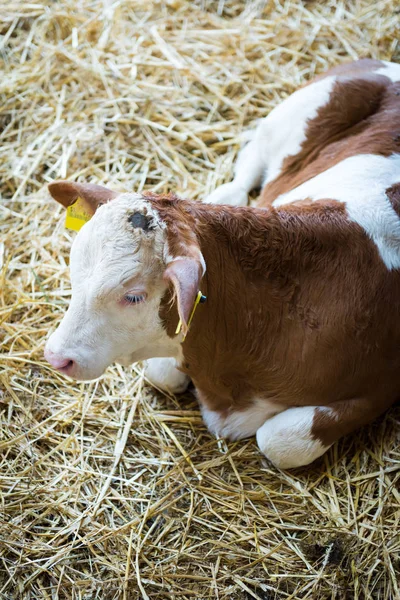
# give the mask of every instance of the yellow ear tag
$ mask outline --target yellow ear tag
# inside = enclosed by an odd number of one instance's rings
[[[79,231],[84,224],[91,219],[92,216],[88,210],[86,204],[82,198],[78,197],[75,203],[67,208],[66,212],[65,225],[66,228],[75,231]]]
[[[191,324],[194,314],[199,303],[202,303],[206,301],[206,296],[203,295],[201,291],[199,291],[196,297],[196,299],[191,313],[187,325],[188,331]],[[182,322],[180,318],[175,332],[176,335],[180,333],[182,328]],[[184,334],[182,342],[186,339],[186,334]]]

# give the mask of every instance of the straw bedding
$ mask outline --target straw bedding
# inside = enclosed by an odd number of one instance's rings
[[[214,440],[203,426],[195,400],[189,395],[177,399],[156,391],[145,382],[140,364],[127,370],[113,365],[99,381],[84,384],[72,382],[52,371],[41,356],[47,334],[55,328],[69,300],[68,254],[73,234],[65,230],[60,209],[49,200],[45,185],[53,179],[70,177],[105,183],[118,190],[171,190],[198,200],[230,177],[241,133],[304,81],[338,62],[363,55],[399,61],[398,31],[400,16],[396,0],[304,2],[292,1],[250,2],[93,0],[1,1],[0,176],[1,183],[0,398],[1,430],[0,597],[7,599],[232,599],[400,599],[400,454],[399,450],[400,410],[396,407],[374,424],[343,440],[313,466],[291,472],[278,472],[260,455],[253,440],[228,444]]]

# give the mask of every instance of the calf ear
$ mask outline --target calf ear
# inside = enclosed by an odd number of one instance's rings
[[[78,198],[82,198],[88,211],[93,215],[98,207],[100,205],[118,196],[119,194],[105,187],[94,184],[79,183],[68,181],[56,181],[48,185],[51,196],[66,208],[74,204]]]
[[[180,257],[171,261],[164,272],[164,279],[173,285],[177,300],[178,313],[182,324],[182,332],[186,335],[188,328],[188,323],[199,289],[201,279],[203,275],[203,267],[200,261],[194,258],[188,257]]]

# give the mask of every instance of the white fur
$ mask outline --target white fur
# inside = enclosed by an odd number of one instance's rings
[[[265,171],[265,165],[257,139],[259,129],[247,133],[250,140],[239,152],[234,169],[235,176],[233,181],[220,186],[207,197],[204,202],[214,204],[227,204],[233,206],[243,206],[247,205],[249,192],[260,185]]]
[[[232,206],[246,206],[248,202],[248,193],[252,188],[247,189],[243,187],[237,182],[235,180],[217,187],[210,195],[205,198],[204,203],[217,204],[224,204]]]
[[[230,410],[226,416],[222,416],[221,412],[217,411],[212,411],[201,405],[202,415],[205,423],[209,431],[218,438],[228,438],[233,440],[242,439],[254,435],[265,420],[270,418],[285,409],[281,405],[260,399],[256,399],[251,407],[241,411],[237,410],[236,411]]]
[[[163,258],[166,243],[164,227],[148,201],[136,194],[123,194],[111,202],[100,207],[90,221],[80,230],[73,243],[70,261],[72,296],[70,306],[57,330],[52,334],[46,345],[46,352],[50,355],[73,360],[75,365],[70,375],[81,380],[97,378],[114,361],[126,364],[151,358],[169,356],[179,358],[181,349],[178,337],[171,339],[167,334],[159,317],[159,306],[167,286],[163,279],[165,265]],[[130,225],[128,218],[134,210],[144,210],[153,217],[155,228],[150,235]],[[130,289],[147,291],[147,300],[137,305],[121,305],[120,300]]]
[[[266,421],[258,430],[256,435],[258,446],[263,453],[276,467],[284,469],[300,467],[309,464],[324,453],[331,446],[325,446],[318,440],[313,438],[311,433],[316,407],[307,406],[288,409]],[[323,410],[330,410],[328,407]]]
[[[187,388],[190,381],[189,377],[177,369],[177,362],[175,358],[154,358],[146,361],[145,370],[145,375],[149,382],[157,388],[172,393],[183,393]]]
[[[396,154],[389,157],[367,154],[361,154],[344,160],[287,193],[280,196],[272,203],[276,207],[306,198],[316,200],[329,198],[345,203],[349,217],[360,225],[375,243],[383,261],[388,269],[400,268],[400,220],[385,193],[386,189],[395,183],[400,181],[400,154]]]
[[[268,116],[262,120],[255,131],[252,139],[239,154],[235,170],[235,176],[233,181],[217,188],[204,202],[219,204],[229,204],[234,206],[247,205],[247,193],[260,185],[264,185],[279,175],[283,162],[286,158],[297,154],[306,138],[306,133],[309,120],[316,117],[319,109],[329,102],[330,94],[337,78],[329,76],[295,92],[274,108]]]
[[[283,162],[287,157],[298,154],[305,140],[309,121],[315,118],[320,108],[326,105],[329,101],[332,90],[336,81],[336,77],[328,76],[305,87],[295,92],[287,98],[272,111],[260,126],[259,142],[267,169],[267,175],[263,183],[264,185],[275,178],[280,174]]]
[[[382,75],[388,77],[393,82],[400,81],[400,64],[393,63],[388,61],[382,61],[385,66],[378,69],[374,72],[378,75]]]

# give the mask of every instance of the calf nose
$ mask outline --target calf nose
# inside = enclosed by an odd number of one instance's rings
[[[70,358],[54,352],[46,348],[44,354],[47,361],[56,369],[61,372],[66,373],[70,373],[75,365],[74,361]]]

